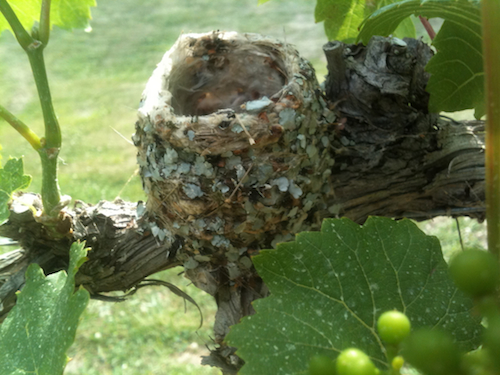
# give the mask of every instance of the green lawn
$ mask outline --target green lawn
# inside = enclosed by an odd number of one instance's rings
[[[203,327],[198,330],[200,319],[199,311],[192,305],[188,303],[186,307],[182,299],[169,293],[165,288],[157,287],[142,289],[130,300],[120,303],[111,303],[91,300],[89,306],[85,311],[77,333],[76,341],[68,353],[72,360],[67,366],[65,374],[83,374],[87,375],[120,374],[154,375],[161,374],[177,375],[192,374],[221,374],[217,369],[200,366],[200,355],[208,355],[207,345],[211,348],[211,328],[214,322],[215,306],[212,298],[191,285],[187,286],[188,280],[177,274],[183,270],[180,268],[152,276],[173,283],[193,297],[202,308],[204,321]]]
[[[59,117],[64,137],[59,180],[63,193],[92,204],[102,199],[111,200],[118,196],[131,201],[145,199],[139,179],[135,174],[135,148],[127,141],[133,132],[137,106],[146,81],[164,53],[182,32],[207,32],[215,29],[268,34],[296,45],[302,55],[311,60],[316,67],[321,80],[326,71],[321,47],[326,41],[321,24],[314,24],[313,14],[315,1],[309,0],[275,0],[257,7],[257,0],[143,0],[98,0],[98,7],[93,10],[92,32],[54,30],[46,54],[46,58],[56,111]],[[175,269],[155,276],[178,285],[200,304],[206,322],[198,332],[199,315],[196,309],[189,304],[185,313],[183,300],[158,287],[141,290],[127,302],[116,304],[92,301],[84,314],[70,355],[73,359],[68,366],[66,374],[170,374],[220,374],[218,370],[199,366],[200,356],[209,353],[205,346],[210,346],[211,326],[216,307],[211,298],[189,284],[187,280],[177,274],[181,270]],[[38,134],[42,134],[39,106],[26,59],[12,35],[4,32],[0,39],[0,102],[33,128]],[[3,157],[25,155],[26,172],[35,177],[30,191],[38,192],[41,186],[38,156],[17,133],[4,122],[0,122],[0,141]],[[453,222],[447,221],[443,224],[425,224],[430,231],[447,234],[450,249],[456,248],[458,242]],[[463,226],[469,239],[477,238],[481,226]]]

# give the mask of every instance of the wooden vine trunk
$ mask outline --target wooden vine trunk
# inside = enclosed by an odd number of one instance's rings
[[[220,367],[227,374],[236,373],[242,362],[223,341],[231,325],[253,312],[251,301],[267,296],[267,289],[253,267],[250,256],[281,241],[292,240],[295,233],[306,230],[317,230],[324,217],[346,216],[361,224],[370,215],[427,219],[440,215],[484,217],[484,125],[481,121],[457,122],[427,112],[426,74],[423,68],[433,52],[419,40],[374,37],[367,47],[333,42],[325,45],[329,74],[323,88],[318,85],[312,67],[289,45],[254,34],[220,33],[182,35],[158,66],[145,89],[133,140],[138,149],[138,161],[145,190],[148,194],[148,203],[102,202],[95,206],[80,204],[64,212],[72,227],[55,237],[26,207],[26,201],[40,213],[42,204],[36,195],[24,194],[12,202],[10,220],[0,228],[0,235],[18,241],[21,249],[0,256],[0,318],[4,318],[15,303],[15,292],[24,285],[24,271],[30,263],[37,262],[48,274],[67,267],[69,245],[76,240],[84,240],[93,248],[75,280],[97,298],[105,298],[105,292],[134,290],[148,284],[147,277],[158,271],[182,265],[186,276],[198,287],[213,295],[218,305],[214,331],[218,348],[203,363]]]

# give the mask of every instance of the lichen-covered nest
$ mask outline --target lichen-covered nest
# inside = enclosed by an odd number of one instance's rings
[[[321,219],[328,215],[329,208],[323,202],[331,186],[328,182],[333,161],[329,156],[330,143],[334,135],[334,117],[322,99],[313,68],[289,45],[255,34],[240,34],[232,32],[215,32],[206,34],[184,34],[165,55],[150,79],[142,98],[134,141],[138,149],[138,161],[145,190],[148,194],[147,213],[156,224],[154,229],[161,241],[178,235],[184,238],[183,262],[187,269],[195,268],[200,263],[220,258],[223,264],[240,259],[237,268],[251,267],[251,261],[240,258],[245,252],[271,246],[278,241],[288,240],[299,230],[319,228]]]

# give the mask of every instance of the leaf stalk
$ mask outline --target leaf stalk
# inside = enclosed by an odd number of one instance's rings
[[[35,43],[26,50],[34,77],[43,114],[45,127],[46,148],[61,148],[61,133],[56,114],[53,107],[50,89],[46,72],[43,53],[42,44],[40,42]]]
[[[49,40],[50,34],[50,16],[51,0],[43,0],[41,8],[39,28],[39,35],[40,41],[45,49],[47,45]]]
[[[436,33],[433,28],[428,19],[420,15],[419,14],[419,19],[421,23],[425,29],[428,34],[431,41],[435,39]]]
[[[26,50],[30,44],[31,44],[35,41],[24,28],[14,12],[10,6],[7,2],[7,0],[0,0],[0,11],[4,16],[10,25],[15,36],[22,48]]]
[[[39,137],[24,123],[4,107],[0,105],[0,117],[6,121],[26,139],[36,151],[39,151],[42,147],[41,141]]]

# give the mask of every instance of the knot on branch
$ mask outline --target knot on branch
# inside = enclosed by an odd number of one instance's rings
[[[395,136],[408,133],[412,125],[427,115],[429,94],[425,90],[429,76],[424,70],[425,66],[433,54],[429,46],[420,40],[407,38],[403,40],[391,37],[387,38],[376,36],[372,38],[366,47],[361,44],[349,45],[336,41],[327,43],[323,48],[327,59],[329,72],[325,84],[325,91],[328,99],[335,103],[336,107],[342,114],[368,123],[370,134],[365,134],[366,138],[375,136],[380,137]]]

